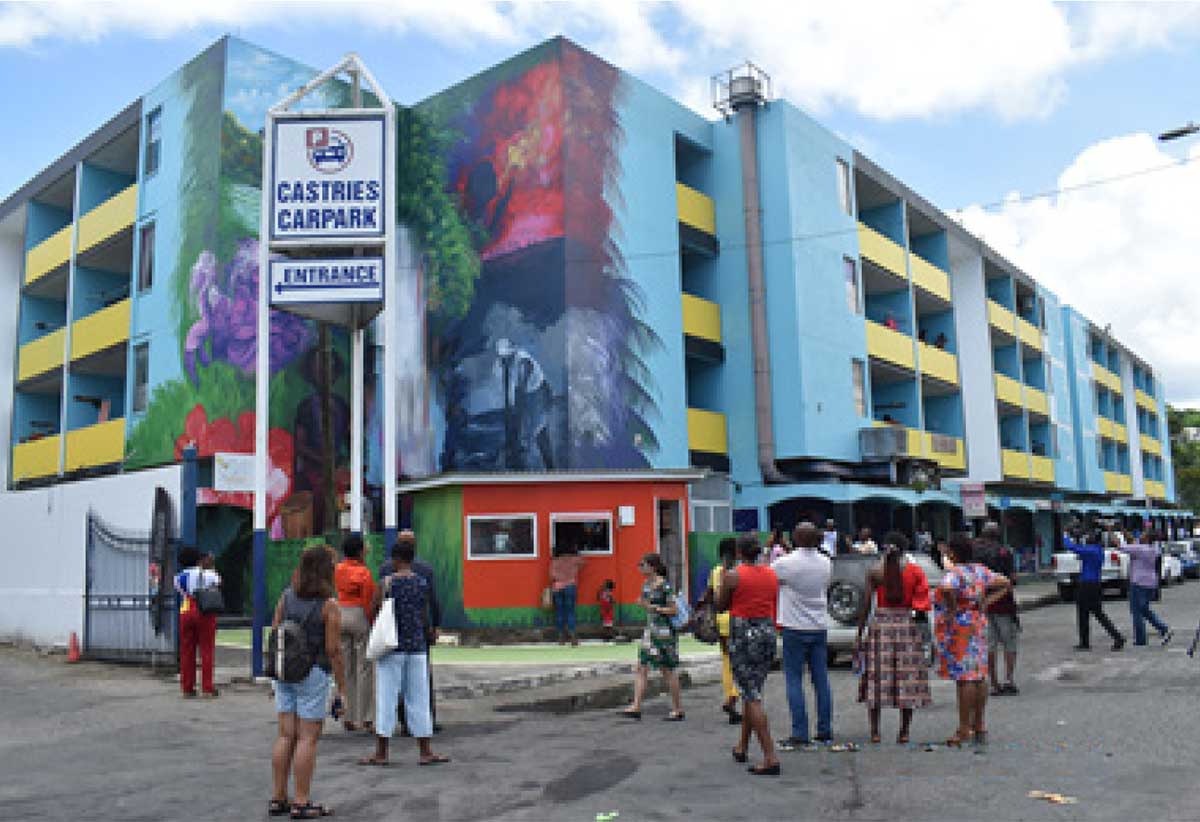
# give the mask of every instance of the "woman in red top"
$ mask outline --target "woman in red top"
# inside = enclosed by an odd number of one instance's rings
[[[903,555],[909,543],[901,533],[893,532],[884,537],[885,558],[881,566],[872,569],[867,575],[868,603],[860,616],[855,653],[864,663],[860,681],[859,701],[867,704],[869,716],[871,743],[880,743],[880,715],[883,706],[897,708],[902,712],[897,744],[908,743],[913,710],[931,704],[923,636],[913,614],[915,609],[928,610],[930,606],[928,584],[922,569],[914,563],[906,563]],[[864,646],[863,635],[867,628],[870,600],[875,597],[876,608]]]
[[[737,551],[741,564],[723,574],[718,598],[717,611],[729,611],[730,619],[729,651],[733,673],[744,707],[740,738],[732,753],[734,760],[743,763],[747,761],[747,751],[752,730],[757,736],[763,753],[763,762],[748,769],[752,775],[775,776],[780,775],[780,766],[762,700],[762,690],[776,652],[776,613],[778,597],[778,578],[770,566],[754,564],[762,549],[754,538],[743,537],[737,540]]]

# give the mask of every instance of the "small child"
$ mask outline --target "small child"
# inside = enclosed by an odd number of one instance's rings
[[[611,579],[606,579],[598,593],[598,597],[603,628],[607,639],[611,639],[614,633],[615,582]]]

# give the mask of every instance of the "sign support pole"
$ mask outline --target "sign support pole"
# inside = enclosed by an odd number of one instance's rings
[[[252,652],[252,675],[259,678],[263,671],[263,631],[267,621],[266,561],[267,539],[267,500],[266,496],[268,448],[269,411],[270,346],[269,210],[264,202],[261,212],[258,254],[258,299],[256,353],[255,457],[254,476],[253,543],[252,573],[253,589]],[[269,116],[263,142],[263,169],[268,168],[272,155],[272,130]]]
[[[397,478],[398,464],[397,441],[396,338],[397,307],[395,298],[396,290],[397,246],[396,239],[398,227],[394,225],[394,216],[388,215],[389,224],[385,239],[384,266],[385,300],[381,318],[384,348],[382,382],[382,418],[383,438],[382,459],[385,557],[390,558],[398,533],[398,517]],[[395,106],[386,102],[386,132],[389,145],[397,146]],[[397,165],[394,160],[385,167],[385,188],[394,194],[397,189]],[[406,258],[405,265],[411,264],[411,260]]]
[[[351,333],[352,368],[351,373],[351,436],[350,451],[351,458],[350,517],[350,534],[362,536],[363,440],[364,389],[364,331],[355,311],[355,321]],[[352,91],[352,106],[357,109],[362,107],[361,79],[359,71],[353,68],[350,72]],[[357,258],[363,254],[360,246],[353,251]]]

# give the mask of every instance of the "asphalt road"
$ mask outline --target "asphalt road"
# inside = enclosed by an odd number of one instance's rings
[[[1200,582],[1168,590],[1159,612],[1180,631],[1174,646],[1074,653],[1074,606],[1058,605],[1026,614],[1019,677],[1022,695],[993,699],[989,705],[990,745],[984,750],[924,749],[923,742],[941,740],[955,728],[952,686],[934,679],[935,706],[916,715],[913,745],[866,745],[866,714],[853,700],[855,681],[846,668],[834,672],[836,736],[863,744],[862,753],[784,753],[780,779],[751,777],[728,756],[734,732],[717,710],[718,692],[711,686],[686,691],[687,723],[662,724],[667,705],[661,698],[648,705],[644,721],[632,724],[603,710],[565,715],[495,713],[487,702],[444,704],[441,712],[447,728],[436,746],[455,760],[445,767],[419,769],[411,741],[395,741],[393,768],[361,770],[352,761],[369,749],[369,740],[332,730],[321,742],[314,796],[336,808],[339,820],[592,820],[618,810],[617,822],[641,820],[910,819],[1200,819],[1200,798],[1194,790],[1200,750],[1194,729],[1200,664],[1183,653],[1200,615]],[[89,664],[67,666],[61,659],[6,648],[0,651],[0,819],[232,820],[266,818],[270,748],[275,726],[271,703],[262,689],[227,690],[218,702],[179,701],[174,684],[135,669]],[[788,726],[781,677],[772,674],[767,702],[775,733],[785,737]],[[1077,797],[1076,805],[1058,806],[1026,796],[1035,789]],[[1123,631],[1130,627],[1126,602],[1110,599],[1105,606]],[[894,739],[897,715],[885,714],[884,739]]]

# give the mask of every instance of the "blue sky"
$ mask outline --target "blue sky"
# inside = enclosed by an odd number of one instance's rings
[[[1162,147],[1147,136],[1200,115],[1200,4],[1108,4],[1064,6],[1047,3],[850,3],[827,7],[762,3],[748,17],[745,4],[611,3],[298,4],[214,3],[201,7],[136,2],[117,4],[0,4],[0,77],[25,79],[5,84],[0,93],[12,118],[1,142],[7,161],[0,165],[0,198],[7,195],[104,121],[227,31],[318,68],[332,63],[355,49],[398,102],[413,103],[560,31],[685,103],[705,107],[710,74],[750,58],[774,75],[777,92],[806,110],[945,211],[966,207],[966,224],[1082,310],[1106,323],[1167,374],[1169,393],[1176,402],[1200,402],[1200,368],[1190,353],[1200,349],[1192,247],[1200,212],[1200,163],[1048,200],[981,209],[971,206],[1153,167],[1200,149],[1200,138]],[[1132,289],[1158,306],[1128,299]]]

